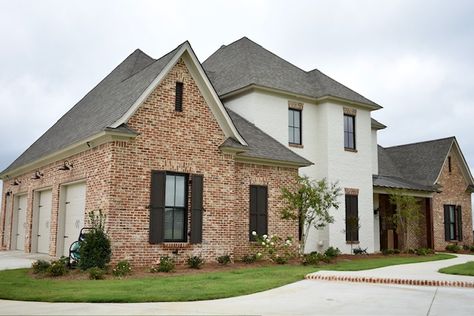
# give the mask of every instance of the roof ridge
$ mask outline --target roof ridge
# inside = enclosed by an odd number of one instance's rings
[[[433,142],[437,142],[450,139],[455,140],[456,140],[456,137],[454,136],[448,136],[450,137],[446,137],[437,139],[422,141],[421,141],[410,143],[397,145],[393,146],[385,147],[380,146],[385,149],[390,149],[402,147],[415,145],[427,143]]]

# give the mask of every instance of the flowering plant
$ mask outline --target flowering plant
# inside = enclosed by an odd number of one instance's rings
[[[269,235],[265,234],[260,237],[254,230],[252,233],[256,241],[255,246],[257,252],[255,256],[258,259],[262,259],[269,260],[276,263],[282,264],[287,263],[289,259],[294,258],[296,254],[296,251],[294,246],[292,237],[282,238],[277,235]]]

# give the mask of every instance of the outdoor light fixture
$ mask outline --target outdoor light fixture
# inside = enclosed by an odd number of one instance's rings
[[[10,196],[12,193],[12,191],[10,190],[6,192],[6,196]]]
[[[374,215],[377,215],[379,212],[379,208],[375,209],[374,210]]]
[[[64,162],[63,166],[62,166],[57,170],[66,171],[71,170],[73,168],[73,164],[68,162],[67,160],[65,161]]]
[[[12,185],[17,186],[21,184],[21,181],[17,179],[15,179],[13,183],[12,184]]]
[[[44,174],[42,173],[38,170],[37,170],[34,175],[31,179],[38,180],[36,179],[41,179],[41,176],[42,178]]]

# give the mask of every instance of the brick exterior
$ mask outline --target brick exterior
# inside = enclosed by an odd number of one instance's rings
[[[249,185],[255,184],[268,186],[268,233],[297,237],[298,230],[296,223],[279,219],[279,211],[282,207],[280,196],[281,187],[295,185],[298,169],[250,164],[235,161],[234,155],[222,153],[219,148],[226,138],[184,62],[180,60],[155,90],[129,120],[128,126],[140,134],[130,141],[112,141],[67,158],[75,167],[70,171],[58,171],[63,159],[40,169],[45,175],[41,180],[31,180],[34,170],[17,177],[23,182],[18,186],[13,186],[9,180],[4,182],[3,193],[12,190],[14,196],[23,192],[28,193],[28,229],[25,245],[25,252],[31,252],[31,232],[34,190],[51,186],[53,193],[50,253],[56,255],[56,236],[60,189],[62,184],[78,180],[86,180],[86,212],[101,208],[107,215],[106,226],[112,241],[113,262],[124,259],[131,260],[134,265],[148,266],[164,255],[170,255],[177,250],[177,261],[182,262],[190,255],[200,255],[212,262],[218,255],[229,254],[238,257],[247,252],[250,244],[248,240],[249,214]],[[152,169],[204,175],[203,243],[199,244],[179,243],[149,244],[149,230],[150,178]],[[9,218],[9,222],[5,224],[5,231],[0,231],[3,237],[2,249],[9,249],[13,200],[10,196],[2,205],[2,218]],[[175,81],[184,81],[183,112],[175,112]],[[190,218],[188,210],[188,223]]]
[[[466,191],[468,184],[462,173],[461,169],[462,163],[453,147],[450,153],[452,170],[449,173],[448,160],[447,158],[444,164],[438,182],[442,187],[442,192],[437,194],[433,198],[433,219],[434,241],[434,248],[437,250],[443,250],[450,243],[445,241],[444,216],[444,204],[460,205],[462,207],[463,239],[459,244],[471,245],[473,241],[472,212],[471,205],[471,193]]]

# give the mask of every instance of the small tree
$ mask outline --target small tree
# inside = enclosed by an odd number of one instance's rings
[[[396,210],[392,217],[392,221],[396,227],[397,234],[402,237],[402,250],[408,250],[408,233],[411,228],[417,235],[420,231],[419,222],[423,215],[421,210],[421,206],[418,200],[413,196],[405,194],[400,190],[395,190],[390,195],[390,203],[396,206]]]
[[[105,231],[105,223],[106,215],[102,214],[102,210],[99,210],[97,216],[93,211],[89,212],[89,218],[92,230],[86,234],[84,239],[81,243],[80,250],[79,266],[83,271],[93,267],[104,269],[107,263],[109,263],[111,258],[111,248],[110,241]]]
[[[296,188],[282,188],[282,199],[287,203],[280,213],[283,219],[295,220],[303,227],[300,246],[300,252],[303,253],[305,248],[306,243],[310,227],[314,227],[317,229],[325,227],[328,223],[333,223],[334,219],[329,212],[331,208],[339,209],[338,197],[340,196],[341,189],[334,183],[329,184],[325,178],[319,181],[310,180],[307,176],[298,176]]]

